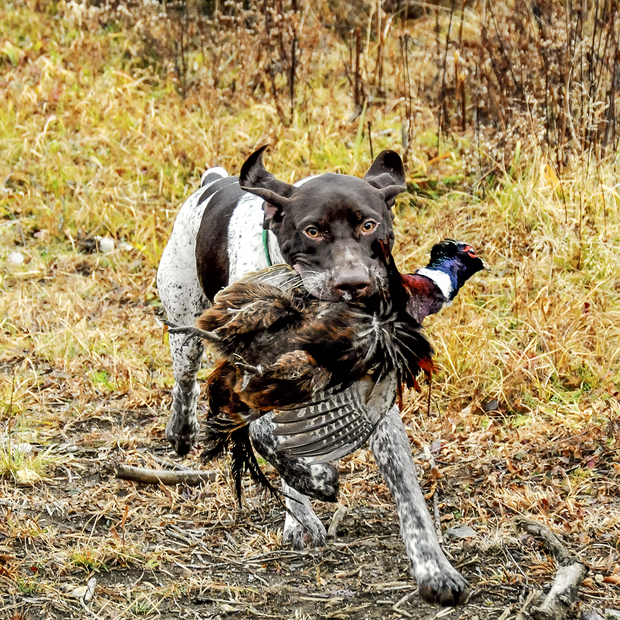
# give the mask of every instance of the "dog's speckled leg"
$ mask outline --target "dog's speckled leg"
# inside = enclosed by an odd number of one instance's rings
[[[285,501],[288,511],[297,517],[297,521],[291,514],[286,514],[283,537],[284,542],[292,544],[294,548],[299,549],[310,546],[323,546],[326,541],[326,530],[312,509],[308,495],[324,501],[336,502],[338,491],[338,471],[332,464],[311,464],[307,459],[289,458],[277,451],[277,446],[285,439],[274,434],[273,414],[269,413],[250,425],[250,434],[253,445],[260,455],[274,466],[282,478],[283,492],[288,496]]]
[[[196,381],[196,374],[200,368],[204,347],[201,339],[183,334],[169,334],[169,338],[176,386],[172,389],[173,401],[172,415],[166,426],[166,437],[180,456],[186,455],[195,443],[198,430],[196,410],[200,389]],[[183,281],[175,271],[167,272],[161,268],[167,265],[163,258],[158,275],[159,293],[170,320],[179,325],[194,325],[196,319],[209,305],[197,282]]]
[[[176,219],[172,235],[162,255],[157,275],[158,292],[170,320],[178,325],[188,325],[193,326],[196,320],[209,305],[198,280],[195,255],[196,235],[205,208],[210,199],[200,202],[201,195],[209,189],[208,184],[193,194],[185,203]],[[180,334],[170,334],[169,338],[176,384],[173,390],[173,406],[172,415],[166,427],[166,437],[179,455],[186,455],[195,443],[198,429],[196,414],[197,401],[200,391],[195,379],[199,369],[204,348],[200,339]],[[212,175],[212,180],[222,178],[221,172]]]
[[[320,547],[326,544],[327,531],[314,512],[312,508],[308,497],[299,493],[282,480],[282,489],[286,496],[285,501],[287,509],[283,533],[283,543],[292,543],[293,549],[303,549],[309,547]]]
[[[429,512],[420,488],[408,438],[397,407],[393,407],[379,424],[371,437],[370,444],[378,466],[395,500],[400,521],[401,534],[404,540],[408,556],[412,563],[412,572],[418,584],[420,594],[425,601],[446,606],[451,606],[465,602],[468,595],[467,582],[451,565],[440,548]]]
[[[186,455],[196,442],[199,427],[196,413],[197,403],[200,393],[200,389],[195,379],[200,366],[204,348],[200,339],[193,337],[188,338],[183,334],[170,334],[170,343],[176,384],[172,390],[173,400],[172,414],[167,424],[165,433],[166,437],[180,456]]]

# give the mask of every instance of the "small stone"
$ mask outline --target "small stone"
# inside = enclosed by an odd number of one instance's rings
[[[17,470],[14,475],[16,481],[19,486],[30,486],[40,482],[41,479],[38,473],[33,470],[26,468],[22,468],[24,469]]]
[[[25,258],[23,254],[19,252],[15,251],[14,251],[10,253],[9,253],[7,258],[8,262],[14,265],[20,265],[24,263]]]
[[[86,585],[81,585],[83,586],[78,586],[72,590],[71,589],[70,595],[78,599],[84,599],[88,591],[88,586]]]
[[[96,578],[92,577],[87,583],[87,590],[84,596],[84,602],[88,602],[93,598],[97,582]]]
[[[126,242],[121,242],[118,247],[119,247],[120,250],[127,252],[133,250],[134,248],[132,245]]]
[[[469,526],[459,526],[455,527],[449,528],[446,531],[446,535],[450,537],[458,539],[471,538],[476,536],[475,530]]]
[[[105,237],[95,236],[94,238],[97,243],[97,248],[99,252],[104,253],[108,253],[114,250],[116,244],[115,240],[109,237]]]
[[[499,400],[495,398],[488,401],[484,404],[483,405],[483,410],[488,413],[489,412],[497,411],[499,407]]]
[[[14,452],[23,455],[31,454],[33,451],[34,447],[32,444],[26,443],[19,443],[14,446]]]

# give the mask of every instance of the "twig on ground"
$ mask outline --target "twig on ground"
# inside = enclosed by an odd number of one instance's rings
[[[433,512],[437,537],[441,545],[443,542],[443,536],[441,530],[441,519],[439,509],[439,504],[438,495],[435,493],[433,496]]]
[[[398,613],[407,617],[412,617],[412,615],[400,608],[402,604],[403,605],[418,594],[417,590],[407,594],[397,601],[392,607],[393,611]]]
[[[521,608],[516,616],[516,620],[528,620],[530,617],[528,610],[532,604],[535,604],[535,599],[537,599],[541,596],[541,592],[536,589],[532,589],[528,594]]]
[[[327,536],[331,538],[336,538],[339,525],[346,516],[348,512],[347,506],[340,506],[333,515],[331,523],[328,530]]]
[[[532,535],[542,539],[548,551],[552,554],[559,566],[551,589],[540,606],[532,610],[533,617],[542,620],[562,620],[565,616],[577,598],[580,585],[585,577],[587,570],[585,565],[573,557],[554,533],[546,526],[529,519],[520,518],[515,521],[518,528]]]
[[[215,481],[217,473],[212,471],[174,470],[176,471],[162,470],[156,470],[141,468],[122,464],[117,466],[116,472],[116,476],[120,478],[148,484],[158,484],[173,485],[180,484],[197,485],[206,481]]]

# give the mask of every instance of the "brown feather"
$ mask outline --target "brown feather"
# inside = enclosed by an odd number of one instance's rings
[[[249,439],[245,427],[265,413],[274,409],[296,409],[300,416],[286,445],[291,452],[326,458],[337,458],[350,452],[366,440],[383,414],[383,405],[390,407],[396,398],[401,398],[403,384],[412,385],[421,367],[430,364],[432,350],[418,323],[406,314],[404,302],[395,308],[387,290],[372,300],[372,307],[344,302],[323,301],[309,296],[297,274],[288,266],[280,265],[249,276],[218,293],[212,306],[198,320],[199,329],[216,334],[220,340],[211,345],[222,361],[208,379],[208,413],[207,430],[211,455],[217,455],[229,441],[238,459],[247,452]],[[314,420],[315,430],[304,430],[304,421],[313,409],[312,402],[329,411],[324,421]],[[367,396],[359,400],[355,385],[364,379],[369,387],[360,388]],[[382,391],[380,400],[371,396],[378,383],[390,387]],[[336,404],[343,398],[343,408],[339,413]],[[244,469],[237,463],[234,470],[238,473]]]

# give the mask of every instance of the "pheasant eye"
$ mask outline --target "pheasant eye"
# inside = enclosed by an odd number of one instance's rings
[[[465,249],[465,251],[469,256],[473,258],[477,258],[476,252],[475,251],[471,246],[467,246]]]
[[[368,234],[375,230],[375,229],[378,225],[376,221],[370,220],[368,220],[362,224],[362,231],[363,233]]]
[[[318,228],[315,226],[310,226],[305,229],[304,233],[309,237],[313,239],[314,239],[318,238],[320,233],[319,232]]]

